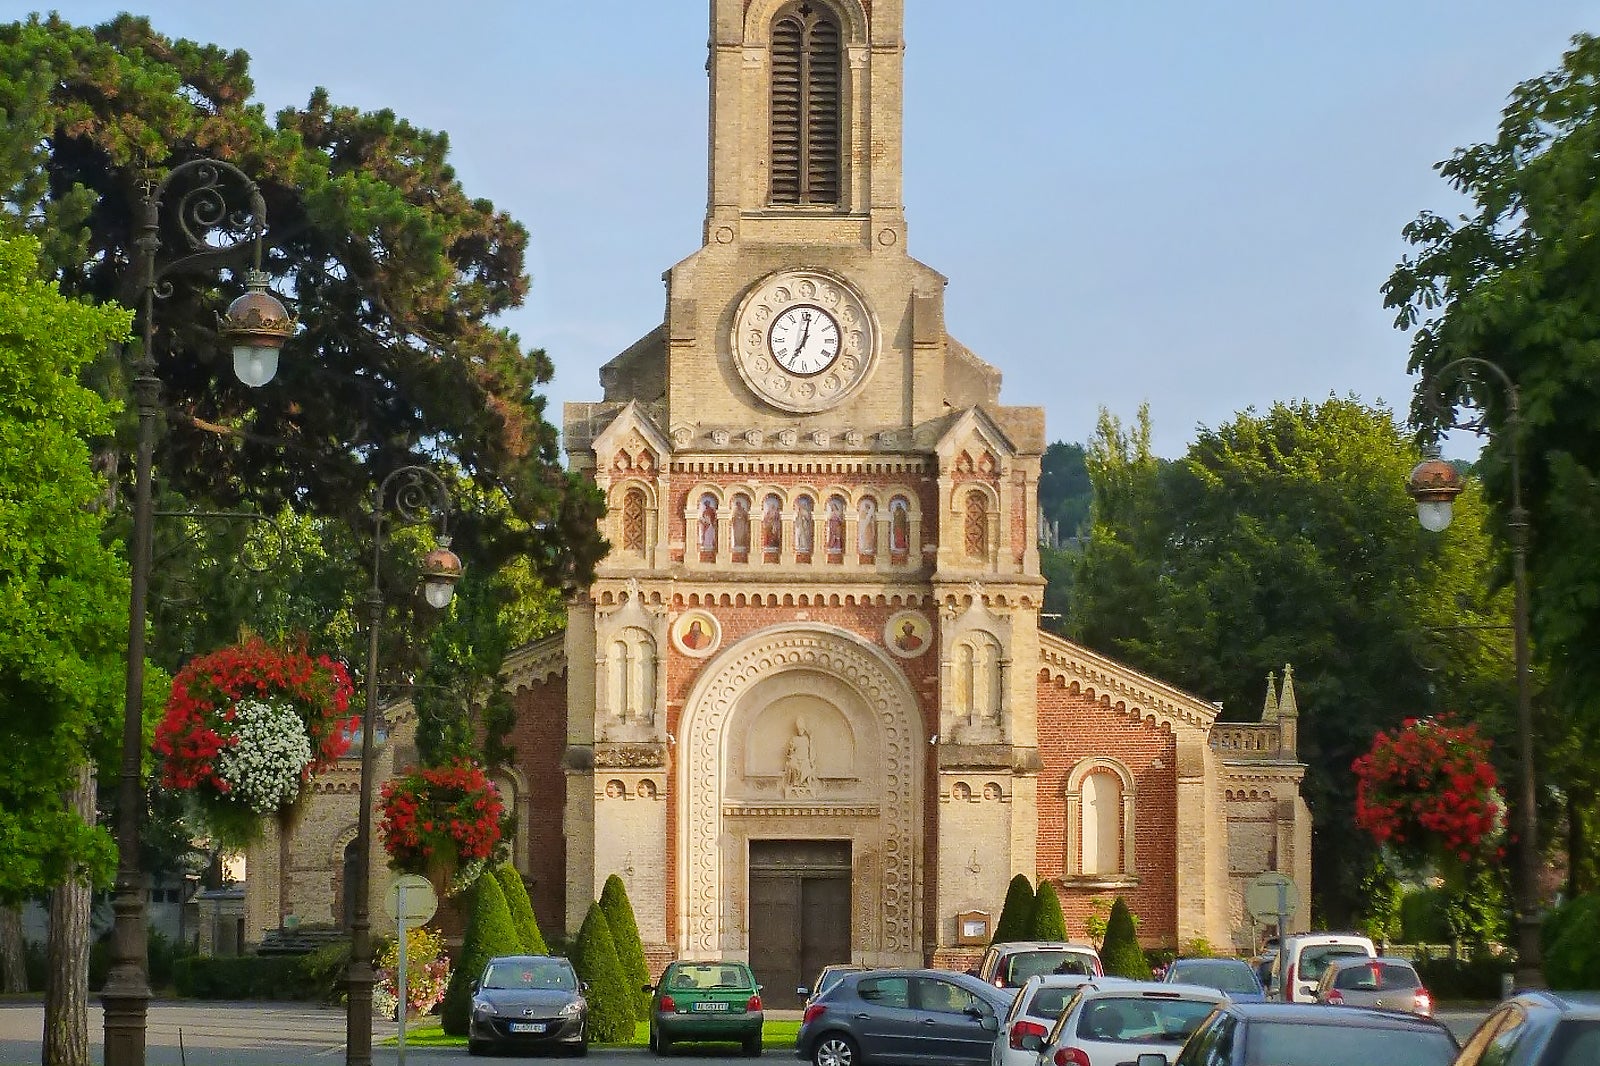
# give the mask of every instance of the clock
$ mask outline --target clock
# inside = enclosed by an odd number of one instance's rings
[[[815,270],[783,270],[764,277],[747,292],[736,309],[731,340],[734,364],[745,383],[767,404],[787,412],[806,413],[822,411],[842,401],[862,385],[875,365],[878,337],[876,320],[864,297],[843,278]]]

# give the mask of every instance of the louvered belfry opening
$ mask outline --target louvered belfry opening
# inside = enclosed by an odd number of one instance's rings
[[[774,24],[772,40],[771,129],[771,203],[789,205],[837,205],[840,198],[841,36],[837,17],[824,7],[806,2],[783,13]]]

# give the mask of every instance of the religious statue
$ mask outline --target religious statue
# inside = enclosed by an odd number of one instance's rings
[[[786,797],[812,796],[814,790],[815,772],[814,753],[807,723],[802,717],[795,722],[795,734],[790,740],[786,750],[784,776],[784,793]]]
[[[828,514],[826,522],[826,542],[828,554],[842,554],[844,550],[845,502],[843,496],[832,496],[828,502]]]
[[[813,550],[813,518],[814,504],[811,497],[803,495],[797,499],[794,532],[795,550],[797,554],[809,555]]]
[[[859,504],[858,539],[858,553],[863,556],[876,556],[878,542],[877,517],[877,503],[873,497],[864,497]]]
[[[698,539],[700,552],[714,554],[717,549],[717,500],[712,494],[708,493],[701,497],[698,524]]]
[[[902,497],[895,497],[890,504],[890,519],[889,542],[891,554],[902,555],[909,553],[909,510],[907,500]]]
[[[761,523],[763,552],[776,553],[781,550],[781,499],[775,494],[768,494],[763,501],[763,513]]]
[[[748,552],[750,547],[751,522],[750,513],[750,499],[742,494],[733,497],[733,512],[731,520],[731,547],[734,552]]]

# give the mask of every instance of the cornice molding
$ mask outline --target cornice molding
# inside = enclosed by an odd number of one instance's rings
[[[1049,672],[1051,678],[1069,685],[1076,683],[1089,693],[1110,701],[1127,703],[1130,708],[1174,724],[1208,733],[1215,721],[1218,711],[1212,704],[1042,629],[1039,633],[1041,668]]]

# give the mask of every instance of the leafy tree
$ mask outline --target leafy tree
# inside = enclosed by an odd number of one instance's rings
[[[1042,458],[1038,490],[1039,507],[1044,518],[1055,525],[1057,534],[1062,540],[1077,537],[1088,530],[1092,489],[1083,444],[1055,442],[1048,446]]]
[[[596,900],[588,910],[572,950],[572,961],[580,978],[588,983],[589,1029],[592,1040],[602,1043],[615,1043],[631,1040],[635,1032],[635,1002],[638,993],[628,987],[628,979],[618,955],[613,937],[600,904]]]
[[[641,991],[651,980],[635,915],[622,880],[617,874],[611,874],[604,884],[599,904],[606,917],[623,971],[633,996],[635,1018],[639,1021],[647,1020],[650,995]]]
[[[1546,914],[1541,930],[1541,955],[1544,975],[1553,989],[1592,989],[1600,985],[1600,896],[1588,895],[1564,901]]]
[[[1117,896],[1112,904],[1105,939],[1100,949],[1103,969],[1107,975],[1139,980],[1151,980],[1152,973],[1147,959],[1138,941],[1135,920],[1122,897]]]
[[[1523,82],[1512,91],[1494,139],[1458,150],[1437,168],[1449,186],[1472,203],[1460,218],[1424,211],[1403,232],[1415,250],[1398,264],[1384,288],[1385,305],[1397,311],[1396,325],[1414,331],[1408,368],[1421,375],[1411,412],[1423,438],[1435,437],[1463,405],[1480,412],[1488,436],[1477,470],[1493,513],[1488,527],[1503,555],[1509,531],[1513,447],[1520,445],[1523,495],[1532,532],[1528,559],[1535,652],[1549,686],[1540,703],[1554,712],[1541,715],[1541,772],[1565,787],[1571,890],[1593,889],[1600,846],[1595,837],[1600,742],[1600,662],[1592,652],[1600,637],[1600,434],[1591,413],[1600,395],[1600,264],[1590,250],[1593,213],[1600,202],[1600,39],[1586,34],[1576,36],[1558,69]],[[1506,392],[1491,374],[1444,372],[1455,360],[1485,358],[1502,368],[1522,394],[1522,439],[1513,443]]]
[[[1470,488],[1457,503],[1462,518],[1439,536],[1418,526],[1404,481],[1420,456],[1391,413],[1349,398],[1275,405],[1263,415],[1248,411],[1218,429],[1203,428],[1182,459],[1162,465],[1149,451],[1146,417],[1130,432],[1106,415],[1088,453],[1095,492],[1093,537],[1083,553],[1070,626],[1079,639],[1209,699],[1224,701],[1224,717],[1254,719],[1267,669],[1292,661],[1301,716],[1299,758],[1309,766],[1304,788],[1314,819],[1313,877],[1318,915],[1334,925],[1352,924],[1365,905],[1359,878],[1370,867],[1375,845],[1353,826],[1354,786],[1349,767],[1380,728],[1393,728],[1405,717],[1452,710],[1479,721],[1490,736],[1505,737],[1507,597],[1488,588],[1489,557],[1481,499]]]
[[[1031,920],[1035,904],[1035,893],[1030,879],[1026,875],[1018,873],[1010,881],[1004,903],[991,942],[997,944],[1026,939],[1028,926]]]
[[[1041,941],[1053,941],[1058,942],[1067,940],[1067,931],[1059,897],[1053,884],[1048,880],[1043,880],[1038,887],[1031,916],[1027,939]]]
[[[518,935],[521,952],[532,955],[549,955],[549,949],[540,930],[523,880],[512,864],[508,862],[493,867],[493,875],[501,888]]]
[[[468,1032],[472,999],[471,982],[479,979],[487,962],[494,957],[522,953],[522,945],[505,896],[495,876],[479,876],[473,887],[473,908],[464,937],[460,955],[453,969],[441,1008],[441,1026],[448,1035],[461,1036]]]

